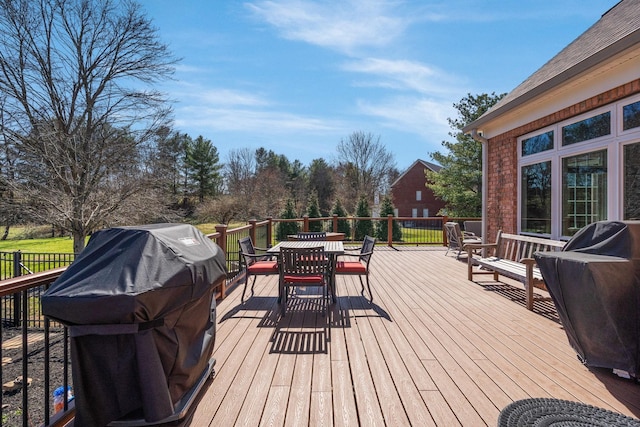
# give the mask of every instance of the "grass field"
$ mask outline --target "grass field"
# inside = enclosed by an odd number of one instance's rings
[[[10,240],[0,241],[0,252],[12,252],[16,251],[29,252],[56,253],[73,253],[73,240],[68,237],[56,237],[54,238],[44,238],[30,239]]]
[[[73,239],[70,237],[51,237],[51,228],[48,226],[14,226],[10,230],[7,240],[0,240],[0,252],[12,252],[16,251],[29,252],[54,253],[73,253]],[[215,224],[203,224],[197,226],[204,234],[215,233]],[[237,225],[228,227],[231,228]]]

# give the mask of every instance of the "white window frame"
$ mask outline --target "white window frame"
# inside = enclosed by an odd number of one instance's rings
[[[522,167],[546,161],[551,161],[552,176],[551,181],[552,192],[551,201],[551,234],[541,234],[541,236],[557,239],[567,239],[571,237],[561,235],[562,225],[562,162],[564,158],[595,151],[607,150],[607,220],[622,220],[624,211],[623,188],[624,179],[623,162],[623,146],[629,144],[640,142],[640,127],[622,131],[622,112],[623,106],[640,101],[640,95],[635,95],[589,112],[521,136],[517,141],[517,154],[518,158],[517,177],[517,229],[520,234],[535,234],[522,232],[521,228],[522,214]],[[564,146],[561,145],[562,135],[562,127],[607,112],[611,112],[611,134],[601,137]],[[554,143],[552,149],[539,153],[522,156],[522,140],[551,131],[552,129],[554,133]]]
[[[416,201],[421,201],[422,199],[422,191],[420,190],[416,190]]]
[[[412,208],[412,218],[417,218],[418,209],[416,208]]]

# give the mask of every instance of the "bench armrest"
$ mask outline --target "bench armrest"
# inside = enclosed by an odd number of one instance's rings
[[[490,248],[494,248],[498,247],[496,243],[484,243],[486,244],[480,243],[464,243],[464,248],[468,250],[477,249]]]
[[[536,265],[536,260],[533,258],[523,258],[518,261],[521,263],[527,265],[532,265],[532,266]]]

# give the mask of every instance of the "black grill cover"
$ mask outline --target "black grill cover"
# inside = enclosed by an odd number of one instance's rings
[[[561,252],[541,252],[534,254],[569,341],[581,360],[588,366],[619,369],[637,377],[640,365],[640,222],[603,221],[590,224],[576,233]]]
[[[172,415],[176,404],[193,386],[209,362],[215,339],[215,302],[213,285],[226,277],[225,257],[219,247],[194,227],[184,224],[156,224],[147,226],[111,228],[94,233],[86,247],[69,268],[56,280],[42,297],[42,308],[44,314],[70,327],[72,369],[76,407],[76,426],[101,426],[134,412],[142,412],[146,421],[157,421]]]

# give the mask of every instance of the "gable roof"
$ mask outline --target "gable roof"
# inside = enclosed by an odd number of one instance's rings
[[[604,14],[597,22],[550,60],[479,118],[462,129],[466,133],[479,128],[484,124],[524,104],[538,96],[556,87],[614,56],[640,43],[640,0],[622,0]]]
[[[442,166],[433,163],[418,159],[409,166],[390,186],[393,187],[410,171],[417,165],[420,164],[425,168],[435,172],[439,172],[442,168]]]

